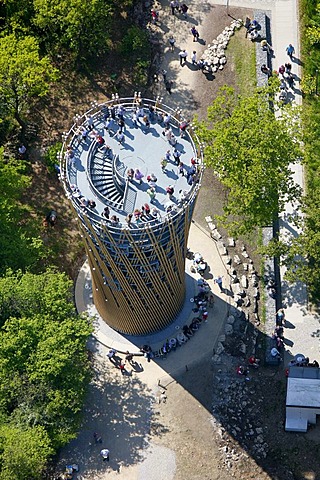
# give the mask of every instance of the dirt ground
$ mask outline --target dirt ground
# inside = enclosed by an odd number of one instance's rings
[[[224,354],[222,365],[213,366],[211,355],[200,357],[188,371],[183,373],[166,386],[166,402],[152,403],[153,396],[138,379],[130,380],[130,385],[119,383],[119,375],[114,375],[102,362],[97,371],[99,375],[92,384],[85,411],[84,426],[79,435],[84,445],[91,447],[88,440],[97,422],[108,415],[109,428],[114,429],[125,420],[131,427],[129,435],[137,437],[135,450],[128,453],[126,461],[132,463],[141,461],[139,451],[151,441],[156,445],[168,448],[175,454],[175,467],[174,480],[245,480],[253,478],[257,480],[315,480],[320,478],[320,466],[318,425],[305,435],[284,432],[285,379],[283,369],[270,369],[262,367],[257,371],[252,372],[250,382],[239,381],[235,373],[235,367],[241,360],[238,355]],[[82,262],[84,252],[77,233],[77,226],[71,209],[64,198],[63,190],[54,176],[48,174],[41,162],[41,154],[50,143],[61,139],[61,133],[71,125],[73,115],[88,109],[92,100],[102,101],[110,98],[110,92],[117,90],[120,95],[131,95],[137,87],[126,82],[110,83],[108,71],[103,71],[98,77],[84,80],[73,91],[66,89],[63,81],[49,101],[34,112],[34,121],[42,125],[39,143],[34,145],[32,155],[34,178],[31,196],[36,214],[41,218],[46,209],[56,208],[60,220],[57,229],[43,232],[44,239],[49,248],[56,249],[61,242],[66,246],[58,264],[75,277],[78,267]],[[179,79],[179,68],[173,68],[170,74],[174,83],[172,97],[166,93],[162,84],[153,84],[143,95],[163,95],[167,104],[184,108],[192,114],[197,113],[202,118],[205,114],[207,105],[222,84],[234,85],[234,72],[232,64],[227,64],[226,68],[210,81],[199,72],[187,71],[183,85]],[[205,227],[204,216],[221,213],[226,192],[208,169],[205,174],[195,213],[195,220]],[[207,4],[200,36],[209,43],[231,22],[225,8]],[[161,11],[162,23],[154,35],[161,48],[171,31],[165,22],[167,6]],[[172,59],[165,43],[163,53],[158,58],[166,69]],[[250,11],[230,8],[230,14],[236,18],[251,15]],[[176,21],[173,32],[177,37],[183,35],[181,25]],[[135,432],[134,427],[137,423],[137,415],[145,426],[143,431]],[[200,18],[194,5],[193,21],[198,22]],[[117,405],[111,400],[119,395],[123,401]],[[145,411],[135,411],[139,402]],[[152,406],[150,419],[144,414]],[[92,478],[103,478],[98,471]],[[93,463],[96,455],[88,455]]]

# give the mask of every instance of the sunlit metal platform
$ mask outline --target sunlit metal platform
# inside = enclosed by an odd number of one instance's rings
[[[178,128],[181,120],[176,113],[168,108],[162,108],[151,100],[144,100],[144,113],[150,117],[150,128],[145,127],[142,116],[138,117],[135,125],[132,116],[137,107],[135,99],[120,99],[124,110],[124,142],[119,144],[117,133],[119,129],[117,111],[119,104],[115,102],[109,102],[97,106],[78,119],[64,138],[64,148],[61,159],[61,172],[65,179],[66,193],[71,199],[76,210],[87,215],[94,222],[108,222],[112,227],[121,228],[126,226],[125,219],[127,215],[142,207],[146,203],[160,211],[155,221],[152,215],[141,218],[136,222],[134,217],[130,228],[138,228],[147,223],[153,223],[177,211],[192,193],[199,188],[199,178],[190,184],[191,161],[192,157],[200,164],[198,151],[188,131],[182,139]],[[94,131],[103,137],[106,145],[100,149],[91,131],[84,140],[78,131],[81,124],[87,129],[87,119],[90,114],[93,119]],[[169,125],[177,141],[175,146],[171,145],[163,134],[165,127],[162,118],[170,112],[171,118]],[[156,196],[152,206],[147,191],[150,187],[146,178],[153,173],[156,177]],[[140,185],[136,180],[128,181],[127,171],[132,168],[134,170],[138,168],[144,176]],[[181,155],[180,160],[184,165],[183,170],[184,176],[179,175],[179,167],[174,163],[173,152],[175,147]],[[110,219],[114,214],[120,220],[117,225],[106,220],[101,214],[107,205],[110,210]],[[105,118],[113,106],[115,110],[115,116],[107,132],[104,127]],[[65,158],[66,148],[69,144],[75,154],[71,162]],[[161,161],[170,150],[171,158],[163,172]],[[166,189],[171,184],[174,189],[174,196],[169,200]],[[91,208],[84,206],[84,201],[94,200],[96,206]],[[155,109],[153,115],[149,115],[149,104]],[[111,150],[106,151],[105,146],[109,146]]]

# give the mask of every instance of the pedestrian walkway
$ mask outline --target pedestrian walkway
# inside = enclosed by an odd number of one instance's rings
[[[281,289],[283,306],[285,309],[288,328],[285,333],[286,341],[286,347],[294,355],[302,353],[309,357],[311,361],[315,359],[319,360],[319,316],[309,311],[307,290],[305,283],[297,282],[291,285],[284,279],[286,268],[281,266]],[[286,48],[290,43],[296,48],[292,64],[292,72],[301,80],[299,27],[298,18],[298,0],[217,0],[214,4],[229,5],[229,9],[233,7],[244,7],[271,11],[271,23],[272,45],[274,52],[273,69],[276,70],[282,65],[290,60],[286,52]],[[301,215],[298,204],[294,205],[287,204],[284,213],[280,219],[280,231],[283,236],[300,235],[293,220],[296,215]],[[304,189],[304,174],[302,165],[298,163],[292,166],[295,182]],[[299,106],[302,102],[302,97],[299,91],[299,80],[297,80],[293,102]]]
[[[149,345],[153,351],[157,351],[164,344],[166,340],[176,336],[185,324],[189,324],[196,315],[192,310],[194,305],[190,300],[198,293],[197,280],[201,274],[191,272],[192,260],[186,260],[186,299],[183,309],[173,323],[168,327],[151,335],[139,336],[124,335],[115,331],[105,323],[98,313],[92,301],[91,275],[88,263],[85,262],[80,272],[76,283],[75,294],[76,305],[79,312],[87,312],[94,320],[94,337],[107,348],[113,348],[119,352],[124,353],[128,350],[132,353],[136,354],[140,353],[140,345]],[[193,222],[190,228],[188,247],[193,252],[200,251],[208,265],[205,277],[215,298],[214,306],[208,309],[208,322],[202,324],[191,340],[166,358],[166,372],[171,371],[171,367],[167,368],[172,358],[176,369],[184,366],[198,354],[200,344],[202,352],[212,350],[223,326],[224,319],[226,318],[230,297],[221,292],[218,286],[214,282],[214,277],[218,275],[224,275],[226,271],[215,242],[211,239],[209,235]]]

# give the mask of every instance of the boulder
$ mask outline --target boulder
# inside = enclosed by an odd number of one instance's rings
[[[216,353],[217,355],[221,355],[222,353],[225,349],[222,343],[218,342],[217,348],[216,349]]]
[[[215,239],[216,240],[220,240],[222,237],[220,233],[217,231],[219,230],[215,230],[211,232],[211,237]]]
[[[228,335],[232,335],[233,333],[233,326],[231,324],[227,323],[225,326],[225,334]]]
[[[228,239],[228,246],[231,247],[235,247],[235,242],[234,238],[230,237]]]
[[[233,260],[236,265],[240,265],[241,263],[241,261],[238,255],[235,255],[234,258],[234,260]]]
[[[241,278],[241,286],[246,289],[247,287],[248,289],[248,280],[246,276],[244,275],[242,275]]]

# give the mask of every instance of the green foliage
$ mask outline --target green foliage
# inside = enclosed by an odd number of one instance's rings
[[[36,39],[30,36],[26,36],[20,39],[13,34],[0,38],[0,98],[3,103],[21,125],[21,113],[32,97],[40,97],[45,95],[48,91],[50,82],[54,81],[57,77],[57,70],[51,65],[48,57],[40,58],[39,47]]]
[[[307,73],[303,75],[300,86],[303,93],[306,94],[310,95],[315,93],[316,91],[316,76],[311,75]]]
[[[228,197],[224,209],[225,213],[220,219],[225,227],[234,236],[250,233],[258,226],[270,225],[279,212],[283,210],[285,202],[296,200],[300,192],[294,183],[289,165],[297,160],[301,155],[298,143],[298,131],[293,111],[283,110],[280,118],[276,119],[274,113],[270,108],[269,99],[273,92],[270,88],[260,90],[250,97],[243,97],[237,96],[232,88],[224,87],[208,110],[208,119],[198,124],[197,132],[201,141],[205,143],[205,154],[206,164],[214,170],[228,190]]]
[[[8,271],[5,277],[0,278],[0,324],[3,325],[8,318],[13,317],[20,318],[23,316],[31,316],[36,312],[46,315],[54,316],[57,321],[69,316],[74,316],[74,309],[71,290],[72,286],[72,282],[65,273],[59,273],[53,269],[48,269],[44,273],[37,275],[29,273],[24,274],[20,271],[16,272]]]
[[[148,45],[149,41],[148,36],[146,31],[142,29],[137,26],[133,26],[128,29],[121,42],[119,49],[120,53],[127,58],[131,58],[133,55],[141,57],[145,56],[149,49]]]
[[[55,166],[60,162],[56,159],[59,152],[60,152],[62,147],[62,143],[60,142],[56,142],[55,144],[49,147],[48,148],[44,156],[44,162],[48,168],[49,172],[53,173],[55,170]]]
[[[313,27],[308,27],[306,30],[306,37],[310,43],[312,45],[320,42],[320,26],[311,26]]]
[[[12,159],[7,163],[3,157],[3,148],[0,148],[0,243],[1,247],[0,252],[0,274],[5,272],[6,268],[11,268],[15,269],[19,268],[24,269],[34,267],[44,255],[43,243],[39,236],[39,229],[31,215],[30,209],[21,202],[21,197],[26,188],[30,186],[30,179],[25,173],[25,166],[22,161]]]
[[[41,480],[43,471],[46,465],[46,460],[52,456],[54,452],[49,438],[44,428],[40,426],[30,427],[32,428],[21,429],[12,425],[2,425],[0,428],[0,462],[1,466],[0,479],[3,480],[10,478],[17,480],[24,480],[28,479]]]
[[[302,36],[301,34],[302,42],[302,54],[304,62],[303,75],[315,77],[316,71],[319,67],[320,61],[320,43],[319,39],[320,25],[320,0],[301,0],[301,14]],[[314,95],[315,89],[309,92]],[[307,90],[303,93],[310,94]]]
[[[39,467],[39,472],[52,452],[68,442],[74,437],[77,427],[90,376],[90,370],[86,348],[86,342],[93,328],[85,317],[77,315],[73,304],[71,288],[72,284],[65,274],[59,274],[49,270],[40,275],[25,274],[8,272],[6,276],[0,280],[0,307],[2,326],[0,333],[0,471],[4,473],[1,457],[1,447],[5,449],[1,434],[1,428],[7,425],[14,433],[15,429],[28,432],[35,428],[44,433],[48,441],[43,440],[44,436],[39,434],[39,443],[49,447]]]
[[[319,99],[315,94],[317,89],[316,80],[320,63],[320,44],[319,40],[320,22],[320,0],[301,0],[302,24],[302,48],[304,65],[302,82],[301,87],[305,95],[302,117],[302,124],[306,181],[306,193],[303,198],[303,206],[304,216],[302,220],[300,236],[292,240],[292,244],[283,246],[285,253],[285,262],[288,269],[287,274],[288,279],[293,281],[297,279],[307,283],[308,291],[313,302],[319,303],[320,281],[320,224],[319,220],[320,216],[320,106]]]
[[[138,60],[135,65],[134,67],[133,76],[133,82],[137,85],[142,86],[146,85],[148,78],[148,73],[149,65],[150,65],[149,61]]]
[[[107,46],[109,25],[113,17],[113,1],[97,0],[34,0],[34,15],[33,22],[36,27],[41,33],[41,38],[45,40],[46,50],[57,53],[62,49],[69,52],[77,59],[81,59],[85,60],[91,57],[97,57],[106,51]]]
[[[89,378],[89,371],[87,357],[85,348],[87,339],[91,329],[85,319],[75,316],[58,321],[53,316],[37,314],[27,318],[23,317],[19,319],[11,318],[7,321],[0,335],[0,403],[3,412],[7,414],[15,424],[23,428],[38,425],[45,427],[55,448],[58,448],[73,438],[77,419],[83,403]]]
[[[146,85],[148,77],[148,71],[150,64],[150,57],[151,53],[148,35],[146,31],[136,26],[130,27],[124,36],[119,47],[119,51],[122,56],[126,58],[126,61],[130,63],[133,67],[133,82],[140,87]]]

